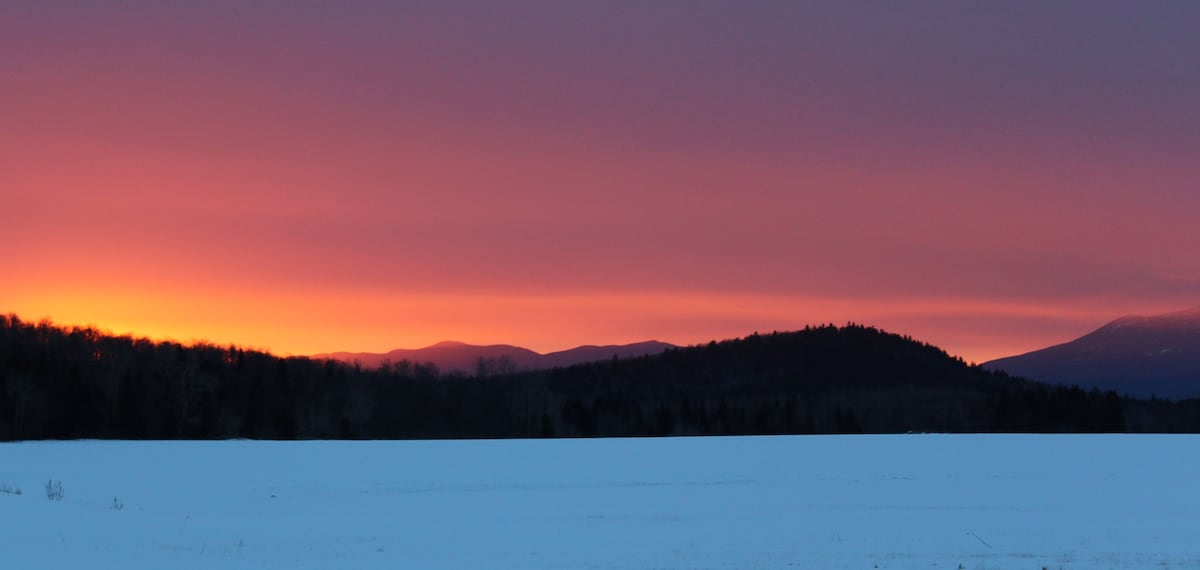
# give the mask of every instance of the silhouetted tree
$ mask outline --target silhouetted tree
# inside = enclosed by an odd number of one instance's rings
[[[510,361],[481,361],[474,377],[440,373],[434,365],[401,361],[373,370],[331,361],[277,357],[261,352],[202,344],[190,346],[107,335],[88,328],[59,328],[48,322],[27,323],[13,316],[0,316],[0,439],[81,438],[334,438],[542,437],[942,431],[1063,432],[1200,430],[1200,401],[1132,400],[1110,393],[1034,383],[970,366],[929,345],[859,325],[811,327],[799,332],[762,334],[636,358],[604,361],[550,370],[517,372]]]

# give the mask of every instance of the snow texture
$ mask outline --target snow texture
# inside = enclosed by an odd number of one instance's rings
[[[111,441],[0,443],[0,486],[20,487],[22,494],[0,493],[0,567],[11,569],[72,568],[156,569],[163,568],[940,568],[1200,568],[1200,436],[909,435],[544,440],[345,442],[135,442]],[[63,482],[63,500],[47,501],[43,487],[48,478]]]

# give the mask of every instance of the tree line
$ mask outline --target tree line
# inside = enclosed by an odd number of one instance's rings
[[[107,334],[95,329],[28,322],[0,315],[0,440],[100,438],[141,439],[333,439],[470,438],[944,432],[1200,432],[1200,401],[1135,400],[1108,393],[1030,382],[969,365],[928,344],[860,325],[810,327],[798,332],[763,334],[629,359],[616,359],[547,370],[516,372],[509,365],[481,362],[476,375],[444,374],[431,364],[402,361],[371,369],[330,360],[275,356],[261,351],[202,343],[188,345]]]

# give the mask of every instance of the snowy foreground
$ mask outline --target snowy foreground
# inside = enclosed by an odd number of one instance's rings
[[[1200,568],[1200,436],[962,436],[914,435],[561,440],[354,442],[51,442],[0,444],[0,486],[19,487],[23,494],[0,493],[0,567],[7,569],[78,568],[750,568]],[[46,479],[62,480],[63,500],[47,500]]]

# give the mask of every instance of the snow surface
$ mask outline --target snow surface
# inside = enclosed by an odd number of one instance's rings
[[[556,440],[330,442],[33,442],[0,444],[0,485],[20,486],[22,495],[0,493],[0,568],[280,568],[971,568],[1200,568],[1200,436],[909,435]],[[63,481],[64,499],[47,501],[43,486],[48,477]],[[111,509],[114,497],[125,507]]]

